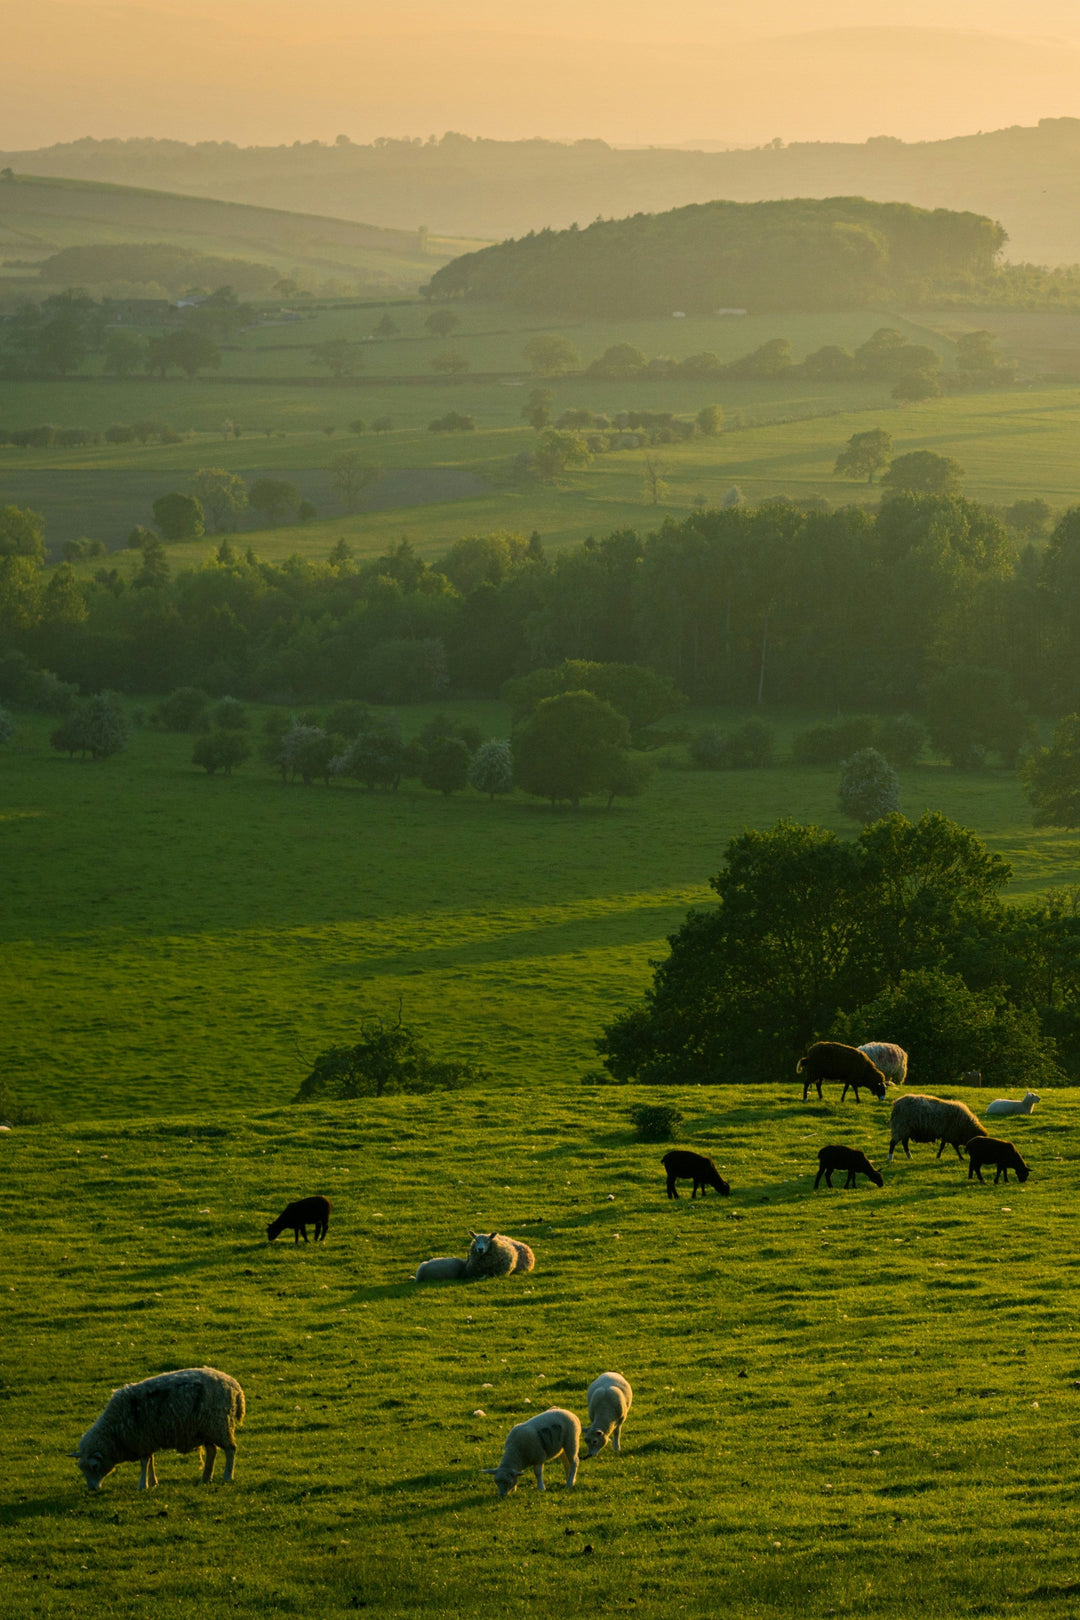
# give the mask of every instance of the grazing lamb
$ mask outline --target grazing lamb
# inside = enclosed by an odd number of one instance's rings
[[[240,1384],[230,1376],[208,1366],[168,1372],[117,1389],[92,1427],[83,1436],[73,1454],[90,1490],[100,1490],[102,1480],[121,1462],[140,1461],[140,1491],[157,1485],[153,1454],[162,1449],[186,1453],[206,1447],[202,1484],[212,1480],[218,1446],[226,1452],[225,1483],[232,1481],[236,1448],[235,1429],[244,1421],[245,1399]]]
[[[539,1490],[544,1490],[543,1469],[545,1463],[563,1456],[567,1489],[575,1483],[581,1429],[580,1422],[574,1413],[565,1409],[551,1408],[513,1427],[506,1439],[503,1456],[497,1468],[483,1469],[484,1473],[494,1476],[500,1498],[516,1488],[519,1476],[528,1466],[534,1469]]]
[[[803,1101],[807,1099],[811,1085],[816,1085],[818,1098],[822,1098],[822,1081],[826,1079],[845,1082],[841,1101],[845,1098],[849,1088],[853,1089],[858,1104],[860,1087],[867,1087],[879,1100],[885,1096],[886,1082],[883,1074],[874,1062],[859,1049],[836,1042],[820,1041],[813,1044],[797,1064],[796,1073],[804,1074]]]
[[[969,1159],[968,1180],[974,1175],[981,1183],[983,1179],[981,1172],[983,1165],[995,1164],[996,1168],[994,1184],[1002,1177],[1008,1183],[1008,1170],[1013,1168],[1020,1183],[1026,1182],[1030,1174],[1029,1168],[1013,1144],[1007,1141],[984,1136],[972,1140],[967,1144]]]
[[[985,1117],[998,1117],[1030,1114],[1040,1098],[1038,1094],[1028,1090],[1023,1100],[997,1099],[990,1103],[985,1111]]]
[[[329,1199],[321,1196],[313,1196],[292,1202],[267,1228],[267,1239],[272,1243],[285,1228],[294,1230],[294,1245],[302,1234],[305,1244],[308,1240],[306,1226],[310,1223],[314,1225],[314,1240],[318,1241],[326,1236],[332,1205]]]
[[[846,1171],[845,1189],[855,1188],[857,1174],[862,1173],[879,1188],[883,1187],[883,1177],[860,1150],[840,1145],[828,1145],[818,1151],[819,1169],[813,1186],[816,1191],[824,1175],[828,1188],[832,1187],[832,1172],[842,1170]]]
[[[704,1199],[706,1187],[711,1185],[722,1197],[730,1195],[730,1185],[721,1175],[711,1158],[688,1150],[670,1150],[663,1158],[667,1179],[667,1195],[669,1199],[679,1197],[675,1183],[678,1178],[692,1179],[692,1202],[696,1197],[699,1186]]]
[[[533,1251],[527,1244],[498,1233],[479,1234],[469,1229],[472,1240],[466,1261],[464,1275],[469,1278],[501,1276],[532,1271],[535,1263]]]
[[[985,1137],[988,1133],[965,1103],[913,1093],[898,1098],[891,1110],[891,1138],[888,1158],[891,1163],[897,1145],[902,1144],[906,1155],[910,1159],[909,1141],[930,1142],[941,1140],[937,1156],[940,1158],[945,1146],[951,1143],[956,1149],[958,1157],[963,1158],[962,1147],[976,1137]]]
[[[632,1403],[633,1395],[629,1382],[619,1373],[605,1372],[594,1379],[587,1391],[589,1426],[583,1435],[589,1459],[594,1457],[611,1438],[614,1452],[619,1453],[621,1430]]]
[[[466,1260],[456,1257],[436,1257],[423,1262],[418,1268],[413,1279],[416,1282],[424,1282],[461,1279],[466,1276]]]
[[[894,1043],[870,1042],[860,1045],[857,1049],[866,1055],[885,1077],[887,1084],[903,1085],[906,1079],[908,1062],[908,1055],[904,1049]]]

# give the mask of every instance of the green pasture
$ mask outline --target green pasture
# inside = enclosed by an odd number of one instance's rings
[[[9,1616],[81,1620],[91,1610],[126,1620],[217,1611],[240,1616],[430,1615],[438,1606],[467,1617],[613,1614],[789,1620],[795,1614],[953,1620],[956,1615],[1072,1617],[1080,1582],[1073,1523],[1078,1356],[1076,1091],[1055,1092],[1010,1129],[1033,1171],[1026,1186],[968,1183],[965,1165],[926,1146],[888,1166],[886,1106],[800,1102],[795,1083],[667,1094],[685,1113],[684,1141],[713,1156],[732,1185],[731,1199],[666,1200],[660,1146],[637,1143],[625,1117],[637,1089],[586,1089],[536,1078],[436,1097],[256,1112],[225,1095],[198,1112],[18,1130],[0,1140],[10,1230],[0,1308],[0,1359],[9,1481],[0,1513],[0,1572]],[[239,1378],[248,1399],[233,1485],[198,1486],[195,1458],[158,1453],[159,1488],[140,1496],[135,1466],[123,1464],[92,1497],[67,1455],[118,1384],[188,1365],[212,1364]],[[552,1463],[542,1496],[528,1478],[504,1501],[479,1469],[496,1465],[509,1427],[552,1404],[586,1415],[585,1386],[605,1369],[621,1370],[635,1388],[621,1453],[582,1462],[573,1492]],[[468,1228],[505,1230],[534,1247],[536,1271],[503,1281],[419,1286],[407,1281],[420,1259],[465,1249]],[[812,1191],[817,1147],[837,1139],[863,1148],[885,1172],[884,1189]],[[288,1199],[317,1190],[335,1204],[325,1245],[266,1245],[263,1228]]]
[[[398,1007],[442,1049],[469,1055],[498,1075],[548,1086],[596,1066],[593,1041],[604,1022],[643,993],[656,958],[690,906],[707,900],[729,838],[787,815],[854,834],[837,809],[838,772],[781,766],[762,772],[697,772],[672,748],[643,798],[605,811],[597,801],[574,814],[518,794],[492,802],[470,790],[448,799],[410,783],[394,795],[347,785],[286,786],[254,759],[230,778],[210,777],[190,764],[193,738],[137,729],[125,754],[103,763],[71,761],[47,747],[50,720],[20,716],[20,734],[0,755],[0,1000],[5,1009],[5,1076],[23,1102],[46,1104],[64,1118],[278,1105],[291,1098],[317,1052],[354,1039],[365,1016],[396,1017]],[[1034,829],[1019,784],[1008,772],[968,774],[929,764],[901,772],[903,811],[913,819],[933,808],[972,828],[1013,865],[1016,897],[1080,881],[1077,840],[1054,829]],[[491,736],[508,735],[508,714],[497,702],[447,705]],[[406,732],[418,730],[434,710],[422,707],[403,714]],[[691,722],[744,717],[700,713]],[[780,717],[784,746],[794,717]]]

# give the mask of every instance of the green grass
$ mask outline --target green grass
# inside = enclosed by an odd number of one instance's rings
[[[968,1184],[963,1165],[926,1147],[887,1167],[885,1108],[799,1102],[793,1074],[783,1085],[675,1092],[690,1143],[714,1156],[733,1185],[731,1200],[665,1200],[659,1147],[635,1143],[625,1117],[635,1091],[509,1084],[442,1097],[252,1113],[221,1106],[202,1114],[18,1131],[0,1141],[8,1208],[34,1237],[9,1243],[0,1303],[0,1370],[11,1477],[0,1513],[0,1569],[9,1616],[80,1617],[104,1606],[118,1620],[199,1613],[422,1616],[448,1604],[464,1617],[603,1613],[786,1620],[795,1613],[952,1620],[956,1615],[1071,1617],[1080,1580],[1071,1523],[1077,1394],[1075,1215],[1080,1169],[1072,1147],[1080,1094],[1058,1091],[1011,1128],[1034,1172],[1026,1187]],[[125,1464],[91,1497],[66,1455],[119,1382],[204,1362],[239,1377],[249,1401],[233,1485],[199,1488],[196,1459],[158,1454],[159,1488],[140,1496],[135,1467]],[[508,1428],[549,1404],[585,1412],[585,1386],[604,1368],[623,1371],[636,1391],[621,1455],[581,1462],[577,1489],[566,1493],[554,1464],[543,1497],[527,1480],[504,1502],[478,1470],[496,1464]],[[405,1280],[428,1254],[464,1251],[470,1225],[527,1238],[538,1259],[529,1277],[421,1289]],[[885,1171],[885,1190],[811,1191],[818,1145],[837,1138],[863,1147]],[[317,1189],[336,1206],[325,1246],[265,1245],[262,1229],[288,1198]]]
[[[48,721],[22,718],[18,743],[0,752],[0,860],[6,873],[0,919],[0,1002],[6,1010],[5,1074],[24,1102],[46,1102],[66,1117],[278,1104],[291,1098],[316,1052],[353,1038],[364,1015],[396,1016],[398,1001],[437,1046],[477,1058],[498,1075],[545,1085],[574,1077],[596,1063],[592,1040],[615,1010],[637,999],[689,906],[707,899],[728,838],[786,815],[853,833],[836,808],[837,772],[802,768],[716,773],[662,767],[644,798],[608,812],[589,804],[577,815],[518,795],[493,803],[470,791],[446,800],[411,783],[394,796],[342,784],[285,787],[254,761],[228,780],[191,767],[192,738],[136,731],[127,754],[104,763],[70,761],[47,748]],[[1017,896],[1080,881],[1077,842],[1056,830],[1034,830],[1018,782],[1004,771],[967,775],[931,764],[901,773],[903,807],[913,819],[932,807],[971,827],[1014,865]],[[452,705],[489,735],[507,735],[509,718],[499,704]],[[407,731],[419,729],[432,711],[420,708],[405,715]]]

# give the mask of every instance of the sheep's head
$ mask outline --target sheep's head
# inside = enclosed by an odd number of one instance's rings
[[[871,1168],[868,1172],[869,1178],[878,1188],[882,1188],[884,1183],[882,1174],[875,1169]]]
[[[496,1484],[499,1497],[504,1497],[516,1489],[520,1471],[511,1469],[501,1463],[497,1468],[487,1468],[480,1470],[485,1474],[493,1477]]]
[[[1014,1167],[1018,1181],[1022,1183],[1026,1182],[1030,1174],[1030,1170],[1026,1164],[1025,1165],[1018,1155],[1016,1157],[1017,1161]]]
[[[472,1240],[471,1251],[477,1255],[484,1255],[490,1250],[497,1234],[493,1232],[489,1234],[477,1233],[469,1229]]]
[[[597,1427],[589,1429],[581,1436],[586,1448],[586,1457],[593,1458],[607,1445],[608,1435],[604,1430]]]
[[[98,1451],[92,1451],[85,1454],[80,1450],[70,1454],[74,1459],[83,1475],[88,1489],[92,1491],[100,1491],[103,1479],[114,1470],[115,1464],[107,1464],[105,1459]]]

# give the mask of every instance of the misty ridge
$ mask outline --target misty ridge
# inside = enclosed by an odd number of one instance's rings
[[[599,139],[500,141],[451,133],[423,140],[382,138],[363,146],[341,135],[333,145],[316,141],[269,147],[153,139],[80,140],[37,150],[0,153],[0,165],[17,171],[156,188],[416,231],[422,224],[434,232],[491,240],[643,212],[660,212],[694,203],[841,196],[978,212],[1000,221],[1008,234],[1007,257],[1014,262],[1080,263],[1080,118],[1045,118],[1033,127],[1018,126],[943,140],[909,143],[884,135],[856,144],[778,141],[751,150],[693,151],[671,148],[618,149]]]

